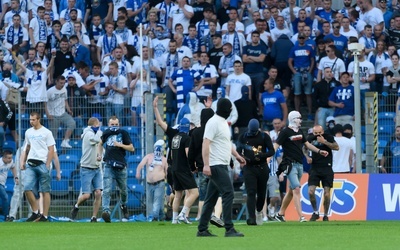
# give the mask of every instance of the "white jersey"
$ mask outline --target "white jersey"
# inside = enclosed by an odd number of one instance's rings
[[[15,167],[14,164],[14,163],[12,160],[10,163],[6,164],[4,163],[3,159],[0,159],[0,185],[1,185],[5,186],[7,178],[8,172],[11,169]]]
[[[181,24],[183,27],[183,34],[188,34],[188,28],[190,23],[190,19],[186,18],[184,14],[182,9],[177,5],[174,6],[170,8],[169,18],[172,18],[172,33],[175,34],[175,25],[177,24]],[[194,13],[193,8],[189,5],[185,4],[184,9],[185,7],[185,10],[191,13]]]
[[[340,74],[346,71],[345,65],[342,59],[338,58],[330,59],[327,55],[320,60],[319,66],[318,64],[318,69],[322,71],[322,74],[325,68],[328,67],[332,69],[333,75],[335,79],[339,79],[340,78]],[[321,78],[324,78],[323,74]]]
[[[360,11],[360,19],[362,20],[373,27],[378,24],[382,23],[384,24],[383,14],[381,10],[375,7],[372,8],[372,9],[366,12],[362,13]]]
[[[48,147],[53,146],[55,145],[55,141],[51,131],[43,126],[39,129],[35,129],[32,127],[28,129],[25,133],[25,136],[26,144],[31,146],[30,147],[30,148],[27,159],[31,159],[42,160],[40,161],[45,162],[47,161],[48,151],[49,153]],[[26,147],[25,146],[24,151],[26,151]]]
[[[239,75],[238,75],[234,73],[229,75],[228,76],[226,80],[226,86],[230,86],[229,97],[229,98],[233,104],[236,100],[240,100],[242,96],[241,92],[241,88],[244,86],[249,86],[250,89],[251,87],[251,80],[249,76],[247,74],[243,73]]]

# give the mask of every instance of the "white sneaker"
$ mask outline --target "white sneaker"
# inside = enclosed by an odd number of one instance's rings
[[[256,212],[256,224],[258,225],[262,225],[263,223],[263,216],[262,212]]]
[[[303,216],[301,216],[299,221],[302,222],[307,222],[306,218]]]
[[[69,144],[68,140],[63,140],[61,144],[61,147],[66,148],[71,148],[73,147]]]
[[[268,221],[268,217],[266,215],[263,219],[263,222],[267,222]]]
[[[185,214],[181,214],[183,215],[179,215],[177,219],[179,224],[179,222],[182,222],[186,224],[193,224],[186,218]]]
[[[179,224],[178,220],[174,219],[176,220],[172,220],[172,224]]]

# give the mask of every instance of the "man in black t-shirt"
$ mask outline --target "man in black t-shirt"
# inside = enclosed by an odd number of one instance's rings
[[[302,130],[300,129],[302,120],[301,114],[297,111],[291,111],[288,116],[289,125],[280,132],[274,146],[275,152],[282,145],[283,152],[282,162],[277,173],[280,181],[283,181],[283,174],[286,172],[290,185],[290,188],[283,199],[280,211],[276,214],[275,219],[281,222],[285,222],[284,214],[293,197],[294,204],[301,223],[307,221],[302,214],[301,203],[300,182],[303,172],[303,146],[307,147],[310,150],[315,153],[320,154],[325,157],[329,155],[329,152],[319,149],[307,141]],[[282,166],[291,166],[285,172],[282,172]]]
[[[313,134],[308,137],[307,141],[318,149],[327,151],[329,155],[325,157],[317,153],[313,152],[310,158],[308,155],[308,152],[304,152],[306,156],[308,164],[313,164],[309,172],[308,185],[308,190],[310,201],[314,211],[310,220],[311,221],[316,221],[320,217],[316,202],[315,192],[316,188],[321,182],[324,189],[324,214],[323,221],[327,221],[329,220],[327,216],[330,205],[330,190],[333,186],[334,173],[332,169],[332,150],[338,150],[339,147],[335,140],[333,136],[328,134],[324,134],[323,126],[319,125],[315,125],[313,128]]]
[[[198,196],[198,189],[193,175],[189,166],[188,153],[190,142],[189,129],[190,131],[190,121],[186,118],[182,118],[179,125],[179,133],[172,138],[172,142],[170,146],[171,150],[172,167],[173,187],[175,191],[175,197],[173,203],[173,217],[172,224],[177,224],[181,222],[187,224],[191,224],[187,218],[190,208]],[[187,191],[183,207],[178,216],[179,209],[184,190]]]
[[[105,130],[101,138],[101,142],[99,144],[99,151],[98,155],[102,155],[103,149],[103,143],[105,146],[105,153],[103,159],[105,163],[103,182],[104,190],[103,188],[102,207],[103,210],[102,217],[105,222],[111,222],[110,211],[110,203],[113,179],[115,179],[120,191],[120,202],[123,213],[123,219],[128,219],[129,215],[126,204],[128,195],[127,188],[127,164],[125,158],[126,151],[134,152],[134,148],[130,137],[127,131],[120,129],[119,119],[115,116],[112,116],[109,120],[108,124],[109,128]]]

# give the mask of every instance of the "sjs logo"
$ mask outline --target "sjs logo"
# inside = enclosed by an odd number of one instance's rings
[[[354,196],[358,186],[354,183],[348,180],[344,179],[335,179],[333,184],[333,188],[331,188],[331,201],[330,208],[328,212],[328,216],[333,214],[342,215],[346,215],[351,213],[354,209],[356,205],[356,201]],[[301,200],[302,209],[305,214],[313,214],[313,209],[310,202],[308,192],[308,185],[306,182],[301,188],[302,197]],[[324,212],[323,202],[324,192],[323,188],[317,187],[315,192],[317,207],[318,211],[323,214]]]

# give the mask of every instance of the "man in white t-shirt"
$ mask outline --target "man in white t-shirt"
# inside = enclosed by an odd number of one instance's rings
[[[241,99],[242,95],[241,94],[241,90],[242,86],[248,86],[249,88],[249,98],[251,99],[252,94],[251,85],[252,85],[250,77],[247,74],[243,73],[243,66],[241,61],[235,61],[234,64],[234,73],[228,75],[227,79],[226,80],[226,94],[233,104],[234,101]]]
[[[47,222],[50,203],[51,177],[50,170],[50,165],[53,158],[55,141],[50,130],[41,125],[41,118],[40,114],[36,112],[32,112],[30,115],[30,123],[32,127],[25,132],[25,140],[26,144],[21,157],[20,168],[21,170],[25,170],[24,191],[28,201],[32,209],[32,215],[27,220],[27,222]],[[39,182],[39,189],[43,196],[43,210],[40,215],[38,205],[35,195],[32,191],[34,189],[37,182]]]
[[[231,7],[229,11],[229,15],[230,21],[234,22],[235,26],[235,31],[243,34],[245,29],[243,23],[239,21],[238,16],[238,12],[236,8],[232,7]],[[222,25],[221,32],[224,34],[228,32],[229,31],[228,22]]]
[[[29,26],[29,34],[31,47],[35,47],[37,42],[42,42],[46,44],[47,42],[47,27],[46,22],[44,19],[45,9],[43,6],[39,6],[37,10],[37,16],[30,21]]]
[[[5,13],[4,18],[4,26],[6,27],[10,24],[12,23],[12,19],[15,14],[19,14],[21,18],[21,24],[28,30],[29,23],[28,14],[24,11],[20,9],[20,2],[17,0],[11,0],[10,3],[10,7],[11,9],[7,12]],[[2,3],[4,4],[4,0]]]
[[[339,147],[339,150],[333,150],[332,152],[333,156],[332,168],[335,174],[336,173],[350,173],[350,168],[352,165],[353,156],[353,152],[355,152],[354,144],[351,139],[348,138],[343,136],[343,126],[340,124],[336,124],[334,128],[335,134],[334,138],[337,143]],[[355,169],[352,170],[355,171]]]
[[[175,25],[180,23],[183,27],[183,34],[188,34],[188,28],[190,23],[190,19],[193,17],[194,13],[193,8],[189,5],[186,4],[186,0],[177,0],[176,5],[171,7],[169,15],[168,27],[175,35]]]
[[[330,45],[325,48],[325,52],[327,53],[327,56],[323,57],[320,61],[318,67],[318,71],[317,82],[322,81],[320,80],[324,77],[323,74],[324,69],[328,67],[331,68],[333,75],[335,79],[339,79],[341,74],[342,73],[346,71],[345,65],[342,59],[336,57],[335,52],[336,48],[334,45]]]
[[[112,23],[108,23],[108,21],[105,25],[106,34],[103,35],[99,37],[97,44],[98,49],[97,52],[97,58],[99,62],[103,62],[101,61],[107,56],[111,54],[114,49],[119,45],[122,49],[124,46],[122,39],[119,35],[113,33],[114,29],[114,24]]]
[[[67,90],[65,87],[66,80],[64,76],[60,75],[56,81],[56,85],[47,90],[47,94],[48,100],[45,106],[46,115],[48,119],[51,130],[55,139],[57,138],[58,129],[62,123],[65,128],[66,126],[66,131],[62,142],[60,147],[67,148],[73,148],[69,143],[70,138],[73,132],[76,127],[76,123],[72,116],[71,117],[72,111],[68,104],[67,97]]]

